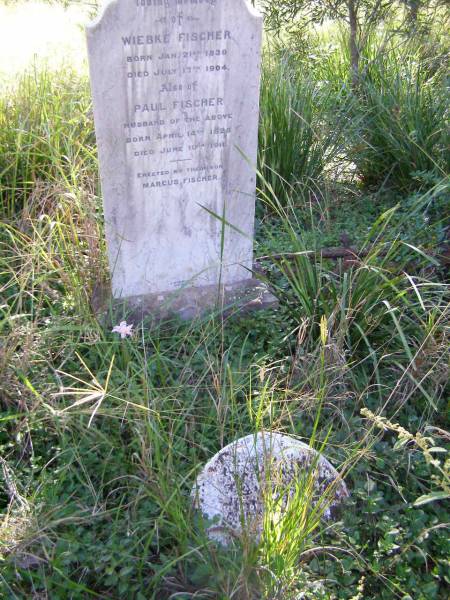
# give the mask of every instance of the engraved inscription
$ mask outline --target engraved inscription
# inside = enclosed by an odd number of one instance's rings
[[[231,126],[222,127],[214,122],[225,121],[230,124],[233,118],[232,112],[226,112],[224,97],[202,97],[202,80],[185,78],[190,75],[219,76],[231,70],[228,55],[227,43],[232,40],[232,30],[226,29],[182,31],[183,24],[187,22],[193,23],[200,20],[195,14],[179,12],[173,15],[162,16],[154,21],[154,28],[170,25],[170,31],[134,32],[121,36],[121,42],[126,51],[124,57],[128,79],[137,80],[148,79],[161,81],[157,87],[151,86],[147,95],[136,90],[133,95],[142,97],[139,104],[134,105],[134,115],[130,115],[130,121],[125,124],[125,142],[134,146],[131,156],[138,160],[179,154],[183,154],[183,161],[193,161],[196,166],[189,166],[190,170],[179,166],[175,169],[155,171],[162,174],[154,182],[142,181],[142,189],[151,189],[155,187],[176,186],[182,187],[197,183],[216,182],[222,175],[223,168],[220,156],[232,131]],[[180,177],[175,176],[209,169],[204,151],[213,152],[219,163],[216,167],[218,174],[195,177],[190,176]],[[170,117],[164,120],[152,121],[134,121],[135,116],[141,116],[148,113],[169,113]],[[131,128],[140,127],[145,130],[157,126],[157,135],[131,135]],[[151,53],[151,48],[157,46],[169,46],[163,52]],[[150,52],[139,52],[140,47],[150,48]],[[179,141],[174,145],[160,144],[168,141]],[[137,171],[136,178],[142,179],[142,171]],[[202,3],[178,3],[192,6]],[[139,0],[136,6],[144,6]],[[146,6],[157,6],[152,2]],[[198,126],[193,130],[192,123]],[[217,57],[218,62],[212,62]]]
[[[198,286],[246,281],[251,275],[255,185],[255,172],[258,114],[260,49],[262,21],[249,0],[106,0],[100,18],[87,28],[91,80],[105,219],[105,226],[114,297],[122,297],[174,290],[181,285]],[[223,214],[232,225],[223,234],[223,223],[216,216]]]
[[[195,29],[195,23],[202,20],[194,11],[204,10],[204,5],[215,6],[216,0],[136,0],[137,8],[151,8],[163,6],[189,9],[189,12],[180,11],[160,16],[153,21],[153,31],[129,32],[125,35],[121,35],[120,40],[125,52],[124,59],[127,71],[127,78],[137,85],[143,80],[160,80],[158,87],[150,86],[147,94],[133,90],[133,97],[140,97],[140,103],[135,105],[129,122],[125,124],[125,144],[133,146],[132,158],[138,160],[188,152],[190,161],[194,161],[198,170],[206,169],[204,151],[213,152],[218,162],[232,130],[231,126],[223,127],[212,125],[214,121],[226,121],[232,124],[233,114],[224,110],[224,98],[219,96],[211,98],[202,97],[202,79],[185,79],[185,76],[194,75],[203,78],[221,76],[231,70],[227,46],[232,40],[232,29]],[[154,183],[161,186],[172,185],[182,186],[218,180],[218,175],[210,178],[186,177],[160,179]],[[158,117],[163,113],[170,113],[170,118],[146,121],[134,119],[154,112]],[[130,131],[136,127],[144,129],[145,135],[134,136]],[[147,135],[154,127],[159,128],[156,135]],[[141,186],[147,190],[153,186],[144,181]],[[186,168],[178,168],[177,174],[187,173]],[[184,31],[183,25],[190,23],[190,31]],[[172,145],[160,145],[168,141],[180,142]],[[174,175],[175,169],[168,172],[161,171],[170,176]],[[152,52],[156,47],[165,47],[162,51]],[[192,130],[191,124],[199,126]],[[135,177],[140,180],[140,171]],[[218,109],[214,113],[209,109]]]

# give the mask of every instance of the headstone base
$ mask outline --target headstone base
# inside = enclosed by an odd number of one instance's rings
[[[116,319],[125,318],[130,322],[140,322],[149,317],[158,320],[166,320],[177,316],[183,320],[191,320],[215,312],[225,318],[232,315],[270,308],[278,307],[278,301],[265,284],[257,279],[254,278],[240,282],[219,286],[215,285],[199,287],[186,287],[172,292],[150,294],[111,300],[110,305],[113,314]],[[106,302],[101,302],[103,311],[105,308]]]

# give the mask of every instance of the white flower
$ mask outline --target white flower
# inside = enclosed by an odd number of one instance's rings
[[[131,336],[133,332],[132,333],[133,324],[127,325],[127,321],[123,321],[118,325],[114,326],[112,330],[113,333],[119,333],[122,339],[123,339],[127,336]]]

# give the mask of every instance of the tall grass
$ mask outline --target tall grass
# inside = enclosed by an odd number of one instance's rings
[[[449,97],[443,68],[431,74],[426,66],[408,58],[402,53],[391,50],[387,59],[379,57],[367,67],[361,86],[361,94],[354,105],[356,126],[352,131],[354,142],[349,148],[349,157],[355,164],[365,184],[372,185],[387,182],[402,190],[411,190],[418,184],[414,176],[420,173],[433,173],[440,177],[444,176],[449,172],[448,143],[448,105]]]
[[[361,72],[358,90],[353,90],[350,81],[350,58],[346,32],[338,29],[323,32],[316,38],[308,36],[309,51],[294,52],[280,49],[278,42],[276,57],[271,68],[269,63],[263,76],[263,85],[261,98],[260,167],[264,177],[279,198],[287,192],[301,191],[308,181],[320,178],[326,166],[345,157],[362,183],[370,187],[391,186],[403,192],[424,188],[416,175],[426,173],[441,178],[449,173],[448,132],[448,107],[449,97],[445,47],[422,37],[411,40],[392,33],[393,23],[391,29],[370,32],[361,51]]]
[[[348,356],[367,364],[377,384],[380,385],[380,367],[387,357],[401,373],[409,377],[415,368],[417,355],[421,357],[419,361],[423,366],[424,349],[433,346],[442,346],[442,334],[448,324],[447,285],[427,279],[426,273],[440,265],[433,256],[425,254],[422,249],[402,240],[401,234],[404,223],[416,212],[424,211],[433,196],[439,197],[446,185],[442,180],[433,190],[416,198],[410,210],[394,223],[393,218],[401,205],[396,206],[381,214],[372,226],[361,246],[361,253],[331,269],[329,262],[321,257],[320,250],[306,246],[294,220],[290,217],[281,203],[268,196],[265,199],[276,213],[291,243],[291,250],[277,256],[273,262],[285,278],[272,282],[279,298],[290,307],[291,320],[297,323],[302,333],[300,351],[302,362],[320,341],[322,320],[326,319],[330,353],[328,357],[334,366],[345,365]],[[442,389],[442,381],[438,380],[430,395],[421,387],[431,406],[435,408],[433,394]],[[307,377],[312,357],[303,366],[302,378]],[[430,306],[434,306],[435,314],[431,319]],[[430,318],[437,326],[430,329]]]
[[[336,100],[327,89],[311,77],[293,69],[287,55],[278,59],[266,59],[262,73],[260,108],[259,149],[259,170],[261,174],[259,185],[263,191],[269,187],[279,199],[301,195],[323,176],[326,166],[333,162],[342,150],[342,134],[346,123],[345,118],[332,113],[333,104]]]
[[[38,65],[22,76],[0,96],[0,207],[3,217],[9,218],[24,206],[31,205],[30,198],[37,187],[58,184],[77,191],[84,178],[92,179],[96,171],[96,154],[92,115],[90,109],[91,104],[88,80],[67,67],[58,78],[44,67]]]

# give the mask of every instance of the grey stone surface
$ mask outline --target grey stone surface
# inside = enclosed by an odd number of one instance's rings
[[[106,234],[114,298],[134,298],[149,295],[148,306],[158,304],[161,295],[163,302],[175,291],[223,285],[249,284],[252,266],[258,114],[262,19],[246,0],[110,0],[96,21],[87,27],[88,52],[105,219]]]
[[[324,517],[329,519],[342,500],[349,495],[346,485],[337,472],[327,459],[309,446],[292,437],[272,432],[259,432],[239,439],[223,448],[206,464],[197,478],[192,493],[194,504],[211,524],[207,525],[207,533],[210,538],[224,544],[229,543],[231,539],[242,535],[244,530],[246,534],[258,539],[262,531],[264,510],[264,490],[275,498],[281,497],[281,505],[285,508],[295,489],[295,485],[310,478],[314,492],[311,500],[313,504],[319,502]]]
[[[190,287],[182,288],[172,292],[142,295],[115,301],[115,312],[125,315],[134,322],[141,322],[147,315],[151,315],[158,320],[168,319],[175,315],[184,320],[190,320],[201,316],[212,311],[217,311],[223,318],[239,313],[246,313],[262,309],[274,308],[278,305],[278,301],[262,282],[255,279],[250,279],[236,284],[203,286],[196,288]]]

